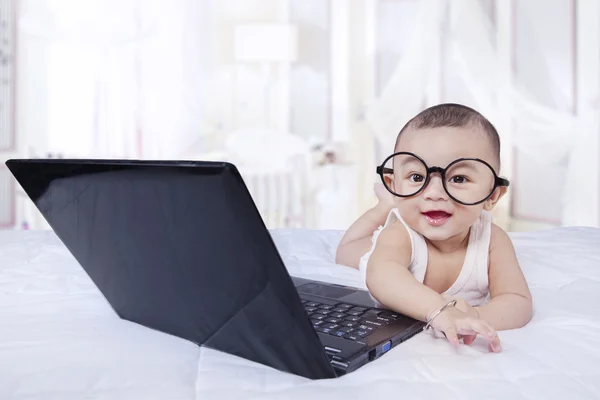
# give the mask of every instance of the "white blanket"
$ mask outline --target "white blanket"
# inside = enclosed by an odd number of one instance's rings
[[[581,228],[563,228],[533,233],[511,234],[534,297],[534,318],[524,329],[501,332],[503,353],[491,355],[482,341],[455,350],[444,340],[422,333],[395,348],[381,358],[351,374],[338,379],[313,381],[283,373],[249,361],[208,349],[200,348],[189,342],[119,319],[85,273],[52,232],[0,232],[0,399],[230,399],[364,399],[368,398],[465,399],[515,398],[536,399],[600,399],[600,230]],[[355,286],[361,286],[358,271],[333,264],[333,255],[342,231],[275,230],[272,234],[291,274]]]

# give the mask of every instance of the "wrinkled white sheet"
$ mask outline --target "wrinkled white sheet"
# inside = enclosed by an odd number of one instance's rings
[[[321,381],[311,381],[209,349],[199,348],[193,344],[119,319],[83,271],[52,232],[0,232],[0,399],[230,399],[364,399],[368,398],[469,399],[514,398],[537,399],[598,399],[600,393],[600,230],[588,228],[563,228],[541,232],[512,234],[519,258],[534,295],[534,319],[521,330],[501,332],[502,354],[489,354],[483,342],[478,341],[471,347],[461,346],[458,353],[444,340],[420,334],[392,350],[380,359],[343,378]],[[334,252],[342,231],[276,230],[272,234],[291,274],[361,287],[358,271],[333,264]]]

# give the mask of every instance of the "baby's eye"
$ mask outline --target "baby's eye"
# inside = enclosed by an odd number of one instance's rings
[[[411,174],[409,177],[409,179],[413,182],[419,183],[423,181],[424,177],[420,174],[414,173],[416,174]]]
[[[451,184],[452,183],[456,183],[458,184],[465,183],[467,182],[467,178],[464,176],[455,176],[450,179]]]

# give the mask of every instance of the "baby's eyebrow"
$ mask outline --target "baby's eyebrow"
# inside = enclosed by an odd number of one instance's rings
[[[403,166],[409,164],[417,164],[421,166],[423,166],[421,162],[414,158],[410,157],[402,157],[401,162],[396,165],[396,161],[394,161],[394,166]]]
[[[401,168],[409,164],[416,164],[417,166],[415,169],[419,167],[424,170],[424,166],[421,162],[416,159],[412,158],[403,157],[402,156],[400,160],[396,159],[399,157],[396,157],[393,161],[393,169],[388,167],[384,167],[382,171],[383,171],[384,174],[392,174],[394,173],[394,169],[399,168]]]
[[[480,169],[475,165],[478,165],[473,162],[463,161],[462,162],[458,162],[450,167],[450,169],[459,168],[464,168],[475,171],[477,171]]]

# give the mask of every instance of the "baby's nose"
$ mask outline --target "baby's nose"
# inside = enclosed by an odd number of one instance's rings
[[[443,183],[441,177],[437,175],[432,175],[424,191],[424,198],[431,200],[443,200],[448,198],[447,194],[443,186]]]

